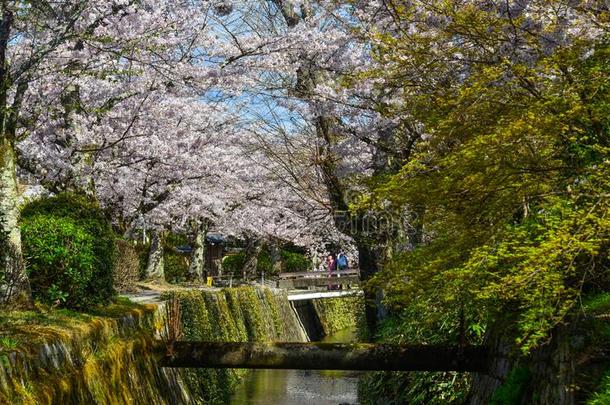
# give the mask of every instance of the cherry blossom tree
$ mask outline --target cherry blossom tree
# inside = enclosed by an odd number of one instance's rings
[[[87,173],[91,153],[97,155],[100,150],[112,150],[113,142],[136,139],[139,135],[130,134],[130,115],[134,123],[139,117],[139,106],[145,104],[151,92],[198,98],[215,80],[202,57],[216,40],[207,29],[210,14],[218,5],[212,2],[150,1],[79,1],[67,2],[1,1],[0,44],[2,95],[2,127],[0,133],[1,168],[0,195],[0,224],[13,253],[2,262],[2,274],[16,281],[8,297],[3,286],[4,301],[29,296],[27,279],[22,264],[18,221],[16,165],[16,149],[18,142],[29,138],[47,145],[56,144],[55,159],[47,183],[54,182],[56,187],[67,188],[75,186],[90,188],[91,173]],[[117,110],[122,119],[103,122],[106,115]],[[124,108],[130,102],[132,108]]]

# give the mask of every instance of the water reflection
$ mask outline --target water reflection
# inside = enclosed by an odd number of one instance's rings
[[[360,373],[345,371],[289,370],[253,370],[241,383],[231,400],[231,404],[238,405],[246,404],[259,405],[308,405],[312,404],[323,405],[358,404],[357,393],[358,378]],[[353,331],[345,330],[322,340],[328,342],[346,342],[353,341],[354,337]]]

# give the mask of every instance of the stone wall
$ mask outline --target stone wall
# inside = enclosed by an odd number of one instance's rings
[[[37,313],[24,314],[21,327],[25,337],[18,339],[22,346],[5,349],[0,339],[0,404],[158,404],[225,403],[244,371],[213,369],[171,369],[157,367],[158,361],[165,351],[165,346],[161,338],[167,324],[163,307],[154,305],[136,306],[132,304],[110,315],[96,316],[72,313],[69,317],[53,319],[53,326],[46,326]],[[222,290],[193,290],[167,293],[165,299],[178,299],[184,340],[224,341],[307,341],[307,336],[285,295],[266,289],[244,288]]]
[[[257,341],[307,341],[307,336],[285,295],[268,289],[260,289],[248,287],[243,287],[216,291],[202,290],[178,291],[167,294],[167,300],[179,300],[182,340],[191,341],[219,341],[234,342]],[[235,369],[185,369],[181,375],[197,399],[207,403],[225,403],[229,398],[235,386],[246,371]]]
[[[19,404],[116,404],[144,403],[148,404],[191,403],[192,396],[177,370],[163,369],[156,366],[159,342],[153,338],[157,333],[158,317],[157,308],[153,306],[144,306],[115,317],[96,317],[81,323],[48,329],[35,336],[41,336],[41,342],[30,341],[23,342],[21,347],[3,354],[0,366],[0,403]],[[44,325],[32,324],[31,328],[44,328]]]

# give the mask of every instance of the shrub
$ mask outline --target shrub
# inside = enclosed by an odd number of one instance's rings
[[[223,258],[222,263],[222,268],[224,273],[227,274],[240,275],[243,269],[244,264],[245,260],[245,254],[242,252],[238,252],[240,253],[231,254]]]
[[[41,301],[75,309],[87,309],[97,304],[106,302],[113,296],[113,267],[115,256],[114,234],[110,225],[100,208],[94,203],[83,197],[66,194],[61,194],[54,197],[36,201],[26,206],[22,212],[22,234],[24,254],[27,261],[33,297]]]
[[[222,261],[222,266],[224,274],[231,274],[241,277],[245,261],[245,252],[238,252],[224,257]],[[267,274],[271,274],[272,270],[272,263],[270,253],[264,249],[259,254],[257,260],[257,273],[260,275],[263,271]]]
[[[311,267],[311,263],[308,257],[301,253],[295,253],[287,251],[282,251],[281,255],[282,259],[283,271],[288,272],[301,272],[308,271]]]
[[[185,281],[189,278],[188,272],[189,268],[189,256],[184,254],[173,251],[166,250],[164,254],[164,274],[165,278],[168,282],[177,283]]]
[[[267,249],[263,249],[259,254],[257,260],[257,272],[259,275],[265,272],[265,274],[271,274],[273,269],[272,261],[270,253]]]
[[[188,274],[190,258],[189,254],[179,252],[176,248],[179,246],[189,245],[189,241],[186,235],[175,233],[169,233],[164,239],[164,267],[165,279],[170,282],[181,282],[188,279]]]

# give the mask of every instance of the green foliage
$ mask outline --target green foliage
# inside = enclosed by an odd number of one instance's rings
[[[3,351],[11,351],[17,349],[19,345],[19,341],[16,339],[12,337],[8,336],[3,336],[1,337],[0,338],[0,350]]]
[[[588,400],[586,405],[605,405],[610,403],[610,370],[604,376],[600,384],[600,388]]]
[[[189,241],[187,235],[172,232],[165,236],[163,241],[164,251],[164,265],[165,279],[171,282],[183,282],[188,278],[189,260],[189,256],[176,250],[176,247],[188,245]]]
[[[486,41],[501,33],[507,23],[482,10],[439,2],[437,11],[447,15],[452,22],[432,33],[398,38],[380,34],[377,51],[382,63],[388,63],[390,68],[368,73],[384,77],[384,83],[405,91],[404,110],[385,112],[400,117],[411,117],[431,136],[420,142],[398,175],[375,178],[368,194],[361,199],[358,209],[385,204],[396,210],[420,210],[425,213],[420,219],[429,239],[411,252],[395,256],[375,282],[386,291],[389,305],[398,310],[416,300],[431,302],[448,310],[457,306],[480,308],[485,314],[482,318],[500,318],[509,313],[517,315],[518,331],[514,340],[524,353],[530,352],[547,339],[551,330],[569,318],[574,311],[583,291],[609,290],[610,201],[607,197],[610,190],[610,119],[607,112],[610,101],[610,47],[605,43],[593,43],[584,38],[549,53],[540,52],[529,64],[500,59],[471,65],[467,77],[457,80],[440,61],[431,44],[443,44],[455,34]],[[406,71],[411,72],[414,63],[431,71],[418,73],[448,79],[426,85],[403,82]],[[397,18],[411,19],[414,8],[397,8]],[[475,47],[458,51],[477,52]],[[485,39],[478,35],[487,31]]]
[[[494,393],[490,405],[517,405],[522,403],[522,397],[531,379],[531,372],[526,368],[519,367],[519,368],[512,369],[507,379]]]
[[[87,306],[87,288],[93,277],[95,255],[92,248],[94,238],[71,219],[51,216],[37,215],[23,221],[22,228],[24,243],[24,252],[27,258],[32,290],[34,297],[46,303],[64,304],[68,296],[71,307],[82,307]]]
[[[232,274],[235,276],[240,277],[242,274],[245,262],[245,254],[242,250],[242,252],[235,253],[225,256],[222,261],[222,266],[224,274]],[[257,274],[261,275],[263,271],[268,275],[273,273],[272,260],[269,251],[265,249],[262,249],[257,258]]]
[[[257,258],[257,274],[262,274],[263,272],[268,275],[272,273],[273,268],[272,261],[270,253],[268,249],[262,249]]]
[[[165,279],[169,282],[176,283],[183,282],[187,279],[188,273],[189,264],[188,257],[184,254],[173,251],[168,251],[166,250],[164,254],[164,265]]]
[[[113,295],[113,262],[115,255],[114,234],[109,223],[96,205],[86,199],[68,194],[62,194],[51,198],[35,201],[24,208],[21,225],[24,255],[28,264],[28,270],[33,296],[43,302],[69,308],[86,309],[98,304],[108,302]]]
[[[228,255],[223,258],[222,263],[223,272],[226,274],[232,274],[235,276],[239,276],[242,272],[245,261],[245,254],[242,252],[232,254]]]
[[[281,252],[282,262],[282,271],[287,272],[301,272],[308,271],[312,267],[311,262],[305,254],[292,252],[284,250]]]
[[[422,405],[435,404],[439,405],[448,404],[463,404],[469,387],[468,380],[458,373],[444,372],[373,372],[365,374],[360,380],[358,387],[359,398],[362,404],[375,405],[379,404],[398,405],[407,404]]]
[[[245,287],[215,291],[178,291],[168,293],[165,298],[179,300],[183,340],[202,341],[289,341],[294,339],[290,329],[293,325],[283,317],[287,314],[294,316],[285,297],[277,297],[268,290],[263,290]],[[195,370],[186,370],[185,374],[189,385],[205,403],[217,404],[226,403],[244,371],[228,369],[197,369]]]
[[[282,267],[281,271],[291,272],[307,271],[311,266],[308,257],[302,253],[285,250],[281,250],[280,255],[282,263]],[[223,270],[228,273],[233,275],[240,276],[242,272],[245,261],[245,252],[238,252],[224,257],[222,262]],[[261,275],[263,271],[265,274],[270,275],[274,272],[271,252],[267,249],[262,249],[257,258],[257,274]]]
[[[598,314],[610,312],[610,292],[603,292],[598,294],[594,294],[583,299],[583,306],[587,312]]]
[[[445,372],[378,372],[365,375],[358,384],[361,401],[366,404],[386,403],[391,404],[462,404],[470,387],[470,377],[467,373]],[[459,305],[447,310],[433,298],[426,300],[422,298],[402,306],[401,311],[386,319],[381,323],[376,337],[376,341],[404,344],[454,344],[459,341],[460,336],[459,319],[462,311]],[[472,309],[464,308],[463,315],[469,325],[478,325],[465,331],[467,340],[472,344],[480,344],[482,340],[480,329],[485,327],[480,322],[480,314]]]

